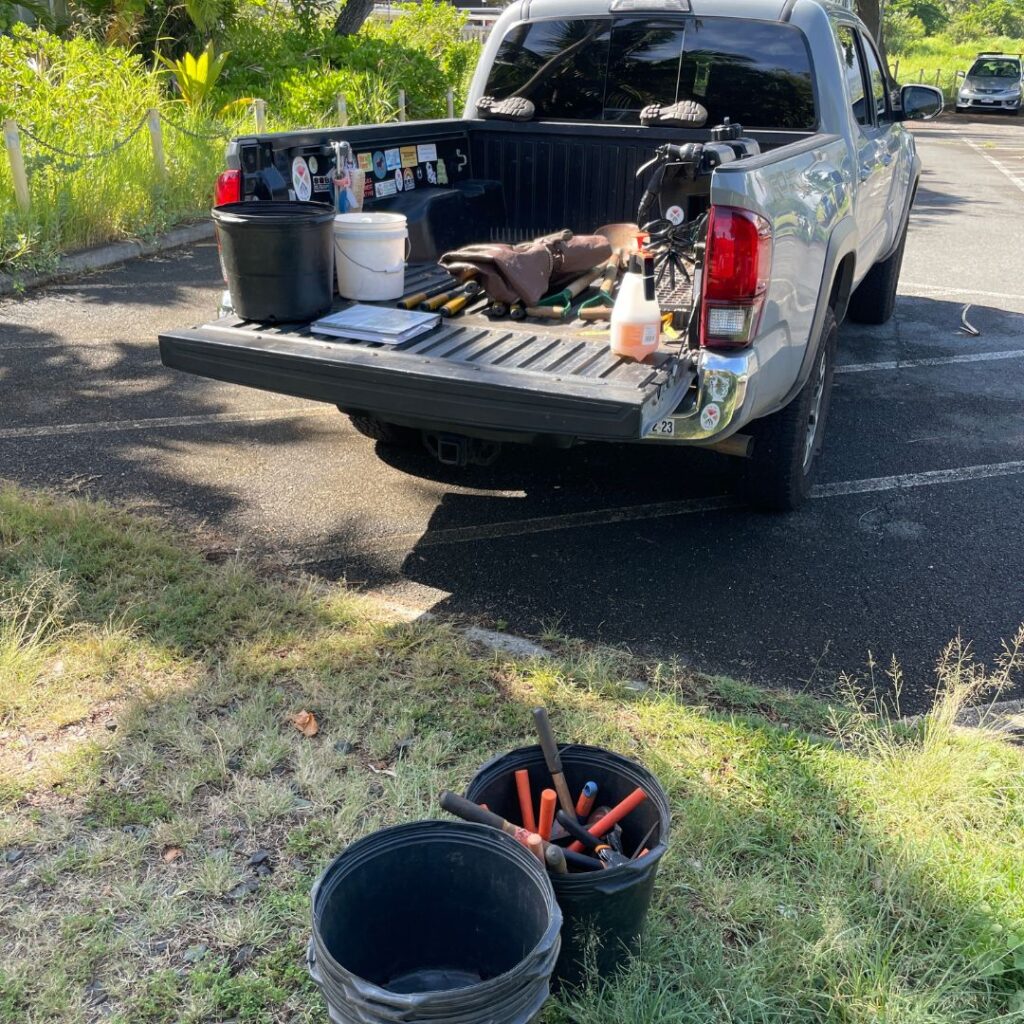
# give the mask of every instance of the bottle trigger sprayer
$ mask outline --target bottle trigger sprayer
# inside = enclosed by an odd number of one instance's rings
[[[661,313],[655,294],[654,259],[644,248],[645,236],[639,235],[638,250],[629,254],[627,270],[621,282],[611,315],[610,346],[614,353],[623,357],[642,360],[658,349],[660,343]]]

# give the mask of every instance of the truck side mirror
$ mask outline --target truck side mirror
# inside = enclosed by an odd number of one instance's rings
[[[901,112],[898,120],[930,120],[936,117],[942,112],[944,104],[944,97],[942,92],[938,87],[915,84],[903,86],[900,90]]]

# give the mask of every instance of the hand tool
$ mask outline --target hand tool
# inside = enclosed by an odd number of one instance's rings
[[[525,318],[526,314],[525,308],[521,302],[517,302],[512,304],[509,308],[509,314],[513,320],[521,320]]]
[[[524,769],[515,770],[515,779],[522,821],[523,826],[532,832],[537,831],[528,772]]]
[[[449,280],[438,285],[425,289],[402,298],[397,304],[399,308],[410,310],[414,309],[427,300],[450,290],[457,285],[457,281]]]
[[[559,292],[553,293],[538,300],[537,306],[566,306],[571,305],[573,299],[583,292],[603,273],[603,266],[596,269],[592,269],[571,282]]]
[[[559,803],[569,816],[574,816],[575,810],[563,772],[559,753],[553,734],[548,716],[545,708],[539,707],[534,709],[533,714],[540,745],[557,794]]]
[[[540,812],[537,831],[545,841],[550,841],[551,837],[552,824],[554,820],[557,800],[557,793],[551,789],[544,789],[541,794]]]
[[[609,305],[597,305],[589,307],[585,305],[578,310],[577,315],[579,318],[585,321],[610,320],[613,306]]]
[[[568,305],[563,306],[558,305],[554,306],[542,306],[526,307],[524,311],[524,316],[529,317],[552,319],[559,319],[563,318],[571,307]]]
[[[564,853],[561,848],[553,845],[549,845],[546,850],[545,859],[549,871],[556,874],[567,874],[567,866]]]
[[[470,280],[459,287],[442,292],[420,303],[419,309],[423,311],[434,311],[454,299],[463,295],[473,296],[481,289],[478,282]]]
[[[606,844],[601,844],[596,847],[595,852],[605,868],[612,868],[621,866],[629,863],[629,859],[622,854]]]
[[[441,807],[450,813],[464,820],[485,825],[502,830],[526,846],[530,836],[533,832],[512,823],[492,812],[484,810],[469,800],[450,791],[443,791],[440,795],[439,800]]]
[[[588,831],[595,837],[602,837],[609,831],[621,820],[647,799],[647,794],[643,789],[638,787],[601,819],[589,827]],[[581,853],[585,846],[577,840],[568,848]]]
[[[495,317],[506,317],[509,313],[509,306],[502,302],[492,301],[487,307],[485,311],[488,316]]]
[[[583,848],[595,849],[600,843],[599,838],[590,833],[575,817],[575,815],[567,814],[563,809],[559,809],[556,816],[558,821],[576,841],[570,845],[569,849],[579,848],[577,852],[582,852]]]
[[[530,833],[527,840],[527,848],[535,855],[542,865],[546,865],[545,843],[541,836],[536,833]]]
[[[450,318],[460,313],[469,302],[476,296],[476,292],[467,292],[454,298],[442,306],[439,311],[442,318]]]
[[[598,313],[605,313],[609,318],[614,304],[613,292],[620,268],[620,254],[617,249],[612,258],[606,265],[601,279],[598,283],[598,292],[596,296],[583,302],[578,311],[578,316],[585,320],[594,319],[602,319],[605,317],[593,314]]]
[[[601,861],[596,858],[587,855],[566,850],[561,850],[568,866],[585,870],[600,870],[603,866]]]
[[[577,801],[575,808],[576,817],[580,820],[585,820],[593,807],[598,789],[597,783],[589,780],[584,786]]]
[[[659,822],[655,822],[637,845],[636,849],[632,855],[632,859],[636,859],[649,851],[647,845],[653,837],[659,826]]]

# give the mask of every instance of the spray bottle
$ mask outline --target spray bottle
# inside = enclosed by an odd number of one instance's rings
[[[643,249],[644,236],[638,236],[638,250],[630,254],[626,272],[622,279],[611,314],[610,347],[616,355],[641,361],[656,350],[660,344],[661,312],[655,293],[653,257]]]

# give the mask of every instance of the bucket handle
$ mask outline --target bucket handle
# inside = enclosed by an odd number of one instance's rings
[[[408,235],[405,240],[405,253],[401,263],[396,264],[392,267],[386,268],[379,268],[369,267],[356,260],[342,249],[338,249],[339,254],[359,268],[371,273],[396,273],[404,267],[408,260],[411,250],[411,242]]]

